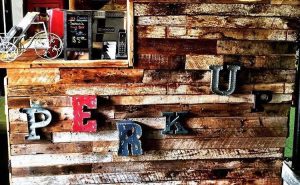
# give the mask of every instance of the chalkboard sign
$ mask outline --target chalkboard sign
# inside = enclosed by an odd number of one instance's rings
[[[64,38],[65,48],[65,59],[68,59],[68,52],[73,51],[77,51],[81,52],[84,51],[89,52],[89,59],[91,59],[92,45],[92,13],[90,12],[74,11],[66,11],[65,16],[65,34]]]

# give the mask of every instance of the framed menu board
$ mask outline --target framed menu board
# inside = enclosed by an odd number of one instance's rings
[[[67,60],[70,53],[71,52],[87,52],[89,57],[87,58],[91,60],[92,50],[92,13],[90,12],[78,11],[66,11],[65,16],[65,23],[64,28],[65,32],[64,37],[65,49],[64,47],[65,55],[65,60]]]

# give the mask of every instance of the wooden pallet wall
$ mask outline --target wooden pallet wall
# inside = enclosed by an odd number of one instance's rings
[[[143,184],[147,183],[160,184],[259,184],[281,184],[280,176],[283,157],[283,148],[288,132],[288,114],[292,99],[295,77],[295,43],[297,26],[299,26],[300,6],[299,0],[264,0],[253,2],[230,0],[136,0],[134,5],[135,25],[135,64],[133,68],[92,68],[88,66],[72,68],[47,68],[32,65],[27,68],[8,69],[8,84],[7,89],[9,113],[9,122],[10,152],[12,184],[24,185],[43,184],[101,184],[130,183]],[[98,120],[98,133],[71,133],[73,114],[71,98],[74,95],[97,95],[98,108],[92,112],[93,118]],[[118,145],[118,133],[116,129],[116,122],[123,119],[131,119],[143,126],[142,146],[144,155],[123,157],[117,155]],[[238,72],[236,93],[228,97],[215,95],[210,90],[211,75],[209,65],[220,65],[229,63],[240,64],[242,69]],[[29,107],[34,104],[50,110],[53,116],[51,124],[41,130],[42,139],[38,141],[26,141],[25,137],[28,131],[26,114],[20,113],[19,109]],[[164,135],[160,132],[165,128],[166,118],[162,116],[162,112],[179,112],[189,111],[188,117],[183,124],[190,132],[186,135]],[[270,90],[274,92],[272,101],[264,106],[264,112],[252,112],[254,101],[253,90]]]

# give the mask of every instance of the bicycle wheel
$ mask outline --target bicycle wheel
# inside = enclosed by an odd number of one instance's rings
[[[4,43],[0,43],[0,60],[4,62],[11,62],[15,60],[19,55],[18,48],[13,44],[9,42],[2,42]]]
[[[61,39],[55,34],[51,33],[47,33],[43,31],[36,34],[33,38],[33,44],[36,54],[40,57],[44,59],[54,59],[58,57],[59,57],[63,50],[63,43]]]

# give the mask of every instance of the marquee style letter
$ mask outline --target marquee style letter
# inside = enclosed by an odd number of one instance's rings
[[[83,112],[83,107],[85,106],[89,109],[96,109],[97,107],[97,97],[95,96],[73,96],[72,99],[73,111],[74,117],[72,131],[75,132],[96,132],[97,130],[97,124],[96,120],[88,120],[86,124],[84,124],[84,119],[90,118],[91,117],[91,113],[89,112]]]
[[[223,68],[223,66],[210,66],[211,72],[212,70],[211,81],[211,89],[214,93],[219,95],[228,96],[234,93],[236,87],[237,71],[240,70],[240,66],[234,65],[228,65],[227,68],[230,72],[229,76],[229,80],[228,89],[225,91],[221,91],[219,88],[219,84],[220,72]]]
[[[142,135],[142,130],[141,126],[137,124],[132,121],[128,120],[124,121],[122,121],[117,123],[117,125],[119,133],[119,146],[118,155],[122,156],[137,155],[142,155],[143,153],[143,151],[141,147],[141,142],[139,139]]]
[[[181,121],[183,117],[188,113],[186,112],[177,112],[179,113],[173,112],[164,112],[163,115],[164,116],[166,117],[166,126],[164,131],[161,132],[164,134],[186,134],[189,132],[181,125]]]
[[[20,112],[25,113],[27,114],[28,124],[29,136],[26,137],[27,140],[40,140],[40,136],[36,134],[36,129],[45,127],[50,124],[51,120],[52,120],[52,116],[50,112],[50,111],[47,110],[42,108],[23,108],[25,109],[21,109]],[[37,121],[37,117],[39,116],[40,121]]]

